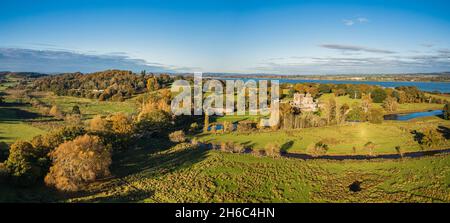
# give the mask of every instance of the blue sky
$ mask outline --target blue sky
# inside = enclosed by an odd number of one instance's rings
[[[284,74],[393,73],[450,71],[450,3],[446,1],[246,1],[229,0],[225,1],[48,1],[0,1],[0,70],[52,72],[89,72],[113,68],[135,70],[185,72],[199,71],[207,72],[271,73]]]

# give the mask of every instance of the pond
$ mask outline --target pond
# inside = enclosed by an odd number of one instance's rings
[[[386,115],[384,116],[384,120],[396,120],[405,121],[416,118],[423,117],[434,116],[438,116],[443,115],[443,110],[432,110],[423,112],[418,112],[399,114],[394,114]]]

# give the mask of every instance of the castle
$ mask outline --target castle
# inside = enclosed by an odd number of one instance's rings
[[[314,112],[318,110],[318,105],[317,103],[309,93],[304,94],[300,93],[296,93],[295,92],[293,101],[290,102],[291,106],[295,107],[300,109],[300,111]]]

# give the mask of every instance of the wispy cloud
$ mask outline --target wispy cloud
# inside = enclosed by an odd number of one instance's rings
[[[356,24],[363,24],[369,22],[369,20],[367,18],[363,17],[356,17],[358,18],[350,19],[343,19],[342,21],[344,25],[348,26],[352,26]]]
[[[432,54],[427,54],[410,56],[392,55],[388,56],[354,57],[345,56],[337,57],[288,57],[277,60],[266,61],[253,68],[260,72],[286,74],[347,74],[356,73],[363,74],[386,73],[423,72],[450,71],[450,52],[444,49]]]
[[[106,54],[101,54],[81,53],[68,51],[48,50],[40,50],[16,48],[0,48],[0,70],[17,71],[31,71],[52,73],[55,72],[74,72],[78,71],[83,72],[90,72],[109,69],[120,69],[137,71],[144,70],[156,72],[171,72],[182,69],[175,66],[167,65],[155,62],[150,62],[140,59],[131,58],[125,53],[121,52],[117,52]]]
[[[355,51],[375,53],[388,54],[392,54],[397,52],[395,52],[390,50],[380,49],[370,48],[362,46],[349,45],[337,44],[322,44],[321,47],[329,49],[339,50],[344,52],[347,51]]]
[[[424,44],[419,44],[424,47],[430,48],[434,46],[434,44],[426,43],[422,43]]]
[[[344,19],[342,20],[344,24],[344,25],[349,26],[351,26],[355,24],[356,23],[352,20]]]

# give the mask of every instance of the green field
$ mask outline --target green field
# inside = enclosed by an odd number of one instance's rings
[[[204,134],[200,135],[200,139],[209,142],[231,142],[240,143],[258,149],[264,149],[268,143],[277,143],[289,152],[296,153],[305,153],[319,141],[324,141],[329,147],[327,154],[339,155],[346,154],[354,154],[353,147],[356,147],[356,154],[367,155],[368,151],[363,147],[369,141],[375,143],[375,154],[389,154],[396,153],[395,147],[400,146],[404,152],[418,151],[422,149],[417,141],[414,140],[414,134],[410,133],[414,130],[420,131],[427,127],[431,127],[438,128],[439,126],[443,127],[450,128],[450,121],[441,119],[437,117],[428,117],[407,121],[386,121],[381,124],[361,123],[354,123],[341,126],[334,126],[315,128],[310,128],[286,131],[243,133],[236,132],[224,134]],[[450,147],[450,142],[447,141],[442,147],[446,148]]]
[[[450,156],[425,157],[417,159],[358,161],[338,161],[310,160],[306,161],[286,158],[278,158],[256,157],[249,154],[233,154],[216,151],[207,151],[200,149],[187,149],[173,148],[166,151],[157,153],[142,149],[128,152],[117,163],[112,170],[116,178],[93,184],[86,192],[64,196],[42,187],[31,191],[27,189],[11,189],[6,186],[0,186],[0,200],[7,201],[25,201],[29,199],[45,201],[74,202],[450,202]],[[352,192],[348,187],[358,180],[362,189],[358,192]]]
[[[47,93],[42,96],[39,99],[46,103],[46,104],[59,106],[64,112],[71,112],[72,108],[76,105],[80,107],[81,113],[89,117],[91,117],[98,114],[103,115],[111,114],[121,112],[128,114],[135,112],[137,106],[134,100],[127,100],[123,102],[99,101],[96,99],[91,99],[74,97],[66,96],[56,96],[51,93]]]
[[[187,149],[176,147],[162,152],[154,152],[142,149],[129,151],[116,161],[112,171],[116,178],[106,180],[93,184],[83,193],[63,195],[42,187],[31,189],[12,189],[5,185],[0,185],[0,201],[23,201],[32,200],[66,202],[450,202],[450,156],[425,157],[416,159],[360,161],[350,161],[302,160],[283,158],[256,157],[249,154],[235,154],[199,149]],[[362,189],[358,192],[352,192],[348,187],[358,180]]]
[[[40,129],[33,126],[26,122],[38,117],[38,114],[31,113],[29,112],[21,106],[0,106],[0,141],[3,141],[7,143],[11,143],[18,139],[27,140],[32,139],[34,136],[45,133],[44,131]]]

